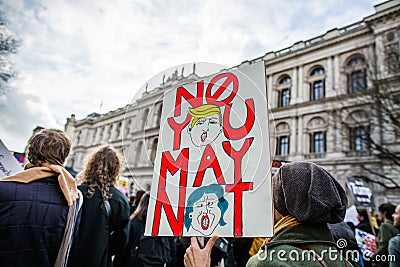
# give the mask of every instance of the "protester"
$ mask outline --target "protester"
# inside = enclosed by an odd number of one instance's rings
[[[167,265],[168,267],[173,257],[174,247],[174,237],[144,236],[148,208],[150,196],[148,193],[144,193],[135,212],[131,215],[129,244],[124,253],[119,253],[114,260],[114,266],[153,267],[162,267]]]
[[[15,175],[0,179],[0,229],[0,266],[22,266],[38,266],[42,267],[53,266],[65,266],[74,231],[79,222],[79,210],[81,202],[74,178],[62,166],[71,149],[71,142],[63,131],[55,129],[43,129],[32,136],[28,143],[28,157],[29,163],[25,165],[25,170]]]
[[[252,246],[253,240],[253,238],[232,238],[230,239],[229,239],[233,256],[233,260],[234,260],[233,264],[232,264],[228,266],[244,267],[250,257],[250,256],[249,252]]]
[[[112,256],[125,248],[128,242],[129,232],[129,205],[126,196],[115,187],[121,164],[119,157],[114,149],[109,144],[101,147],[92,154],[85,167],[82,178],[82,184],[78,186],[84,196],[81,222],[76,243],[72,247],[69,266],[74,267],[79,266],[92,267],[112,266]]]
[[[327,225],[329,223],[339,223],[344,219],[347,203],[347,198],[344,190],[338,182],[324,169],[316,164],[305,162],[293,162],[282,166],[272,179],[273,186],[274,216],[274,237],[266,240],[260,251],[249,260],[246,266],[354,266],[342,257]],[[209,266],[209,259],[210,251],[217,239],[213,236],[204,249],[200,249],[195,238],[191,238],[191,245],[185,255],[185,265],[189,267]],[[298,255],[298,259],[289,257],[289,253],[293,256]],[[309,256],[301,258],[304,254]]]
[[[133,207],[132,210],[131,215],[134,213],[137,208],[142,197],[146,192],[145,190],[138,190],[135,195],[135,199],[133,203]]]
[[[358,216],[357,217],[360,222],[356,227],[358,229],[368,233],[374,235],[369,219],[368,212],[364,209],[360,210],[357,210],[358,214]]]
[[[390,262],[389,265],[391,267],[400,267],[400,234],[396,234],[398,235],[394,237],[389,240],[389,245],[388,249],[389,251],[389,255],[395,256],[395,260]],[[400,205],[398,205],[393,216],[393,222],[394,226],[398,229],[400,228]]]
[[[347,243],[347,246],[342,250],[347,250],[358,251],[358,247],[356,239],[354,233],[350,227],[346,222],[343,221],[338,223],[332,224],[328,224],[328,228],[329,228],[333,237],[336,242],[341,239],[345,239]]]
[[[389,240],[393,237],[400,233],[393,225],[393,215],[395,211],[396,207],[392,204],[388,203],[382,203],[378,209],[379,213],[378,214],[379,218],[382,222],[380,226],[378,237],[378,249],[376,255],[377,263],[376,261],[377,266],[381,266],[384,267],[389,266],[389,261],[385,260],[385,262],[379,259],[384,259],[388,257],[388,252]]]
[[[135,210],[136,209],[135,202],[135,196],[130,196],[129,198],[130,214],[132,214]]]

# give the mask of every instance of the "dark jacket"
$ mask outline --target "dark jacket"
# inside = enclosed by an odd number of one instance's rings
[[[139,221],[138,217],[134,217],[130,222],[130,232],[129,243],[125,250],[121,251],[115,256],[113,264],[114,267],[126,267],[130,266],[141,267],[133,263],[134,258],[133,257],[135,248],[140,245],[140,240],[144,234],[145,230],[145,222]],[[170,250],[169,261],[166,266],[176,267],[176,262],[174,262],[174,257],[176,252],[175,241],[174,237],[155,237],[164,240],[160,242],[168,242]],[[154,251],[149,251],[149,255],[150,254],[154,255]]]
[[[367,220],[360,222],[356,227],[356,228],[361,230],[370,234],[373,234],[371,226],[369,221]]]
[[[103,204],[103,199],[98,188],[96,188],[93,197],[89,199],[86,196],[89,186],[87,185],[81,185],[77,187],[81,190],[84,197],[84,201],[82,209],[81,221],[77,239],[72,248],[69,261],[68,266],[75,267],[81,266],[92,267],[112,266],[112,262],[111,257],[121,250],[125,249],[128,242],[129,232],[129,205],[127,199],[119,190],[112,186],[110,187],[109,192],[113,195],[109,201],[111,208],[111,213],[108,219]]]
[[[136,247],[139,243],[139,240],[142,232],[144,232],[145,226],[146,225],[142,222],[136,217],[135,217],[130,221],[129,226],[130,227],[129,234],[129,242],[125,249],[118,252],[115,257],[113,262],[113,266],[116,267],[127,267],[129,263],[129,259],[131,255],[131,250]]]
[[[279,233],[265,245],[263,245],[258,253],[252,257],[251,257],[246,266],[251,267],[269,266],[280,267],[292,266],[311,267],[322,267],[321,263],[308,253],[313,254],[304,250],[312,250],[322,257],[328,267],[345,267],[346,265],[342,258],[331,234],[326,224],[301,224],[285,230]],[[332,258],[328,257],[329,251],[331,251]],[[353,266],[350,262],[348,266]],[[323,255],[322,251],[326,251]]]
[[[376,253],[375,257],[382,259],[387,257],[388,253],[389,240],[398,234],[399,234],[399,232],[397,228],[393,226],[393,222],[389,221],[381,224],[378,236],[378,249]],[[387,261],[381,261],[381,260],[376,262],[376,266],[384,267],[389,266],[389,262]]]
[[[28,266],[34,267],[35,266],[45,267],[54,265],[64,233],[67,218],[68,208],[67,203],[58,185],[57,177],[49,177],[29,183],[7,182],[0,182],[0,266],[19,266],[23,267]]]

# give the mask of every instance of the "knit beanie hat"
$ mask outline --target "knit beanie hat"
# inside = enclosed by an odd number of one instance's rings
[[[337,223],[343,220],[345,215],[347,204],[347,199],[345,191],[332,175],[328,173],[325,169],[313,163],[307,162],[294,162],[283,165],[272,178],[274,201],[274,207],[282,216],[290,215],[294,216],[299,222],[310,223]]]

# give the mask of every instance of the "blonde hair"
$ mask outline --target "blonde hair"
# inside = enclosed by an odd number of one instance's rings
[[[220,109],[218,106],[211,104],[205,104],[195,108],[189,108],[188,112],[193,118],[189,129],[191,130],[199,119],[201,118],[205,118],[211,116],[218,113],[220,125],[221,123],[222,125],[222,117]]]

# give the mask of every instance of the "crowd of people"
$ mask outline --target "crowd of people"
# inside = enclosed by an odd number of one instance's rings
[[[24,171],[0,180],[0,266],[91,266],[95,267],[150,266],[185,266],[189,267],[220,266],[233,267],[250,266],[400,266],[400,206],[384,203],[378,207],[378,225],[373,225],[369,211],[361,208],[358,212],[359,224],[355,226],[343,222],[348,204],[345,190],[329,172],[314,163],[306,162],[294,162],[283,165],[272,178],[274,213],[274,236],[269,238],[220,238],[216,236],[201,238],[146,236],[144,232],[150,196],[149,192],[140,189],[130,199],[115,187],[121,169],[121,158],[111,145],[103,145],[91,154],[83,170],[77,178],[72,177],[63,166],[71,148],[71,142],[63,131],[52,129],[43,129],[30,139],[28,145],[28,162]],[[369,258],[362,254],[355,239],[355,228],[377,237],[377,250],[374,257]],[[342,246],[339,242],[344,240],[346,245]]]

